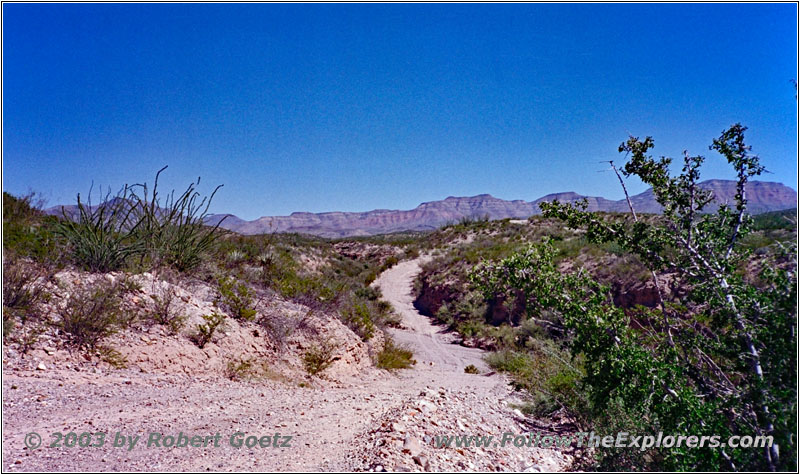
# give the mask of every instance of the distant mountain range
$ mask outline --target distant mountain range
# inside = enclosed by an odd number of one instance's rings
[[[571,203],[586,198],[589,211],[629,212],[625,199],[616,201],[598,197],[583,196],[573,192],[565,192],[546,195],[532,202],[520,200],[507,201],[485,194],[469,197],[449,197],[443,200],[423,203],[412,210],[390,210],[382,209],[364,212],[329,212],[321,213],[295,212],[288,216],[265,216],[249,222],[233,215],[216,214],[207,217],[207,223],[215,224],[225,217],[221,227],[243,234],[284,233],[302,233],[331,238],[381,234],[399,231],[421,231],[435,229],[450,222],[456,222],[464,218],[487,216],[491,219],[523,218],[542,213],[538,204],[555,200]],[[748,211],[754,214],[797,207],[797,191],[780,183],[753,181],[747,185]],[[717,204],[733,203],[737,182],[729,180],[709,180],[701,183],[700,187],[712,191]],[[635,211],[645,213],[659,213],[661,208],[654,198],[652,189],[631,197]]]

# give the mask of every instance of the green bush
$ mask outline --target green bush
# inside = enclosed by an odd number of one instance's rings
[[[471,364],[469,365],[468,365],[464,368],[464,372],[468,374],[480,374],[479,370],[475,365]]]
[[[333,353],[335,348],[334,344],[330,341],[326,341],[319,345],[314,345],[304,353],[303,358],[304,367],[308,374],[313,375],[320,373],[329,367],[334,361],[334,357]]]
[[[218,280],[218,296],[214,303],[230,313],[234,318],[247,321],[253,321],[256,316],[256,312],[253,301],[254,293],[245,283],[239,282],[235,278],[222,276]]]
[[[747,213],[746,184],[765,170],[744,140],[744,127],[737,123],[712,142],[711,148],[723,155],[738,176],[733,207],[723,206],[711,213],[704,209],[713,199],[712,193],[699,186],[699,169],[706,158],[685,154],[680,174],[670,172],[670,157],[653,158],[647,154],[655,142],[632,137],[618,148],[630,158],[619,175],[636,176],[649,186],[664,212],[656,218],[647,219],[631,214],[628,219],[588,212],[585,202],[574,205],[555,202],[541,205],[545,217],[563,220],[568,226],[585,231],[585,240],[600,247],[613,243],[636,257],[650,271],[655,286],[661,288],[659,274],[670,273],[670,286],[685,291],[674,295],[660,293],[657,308],[628,310],[615,305],[609,288],[583,272],[565,272],[555,263],[556,249],[548,242],[528,248],[497,263],[478,266],[472,277],[488,298],[521,294],[531,319],[546,311],[553,313],[565,331],[563,343],[570,349],[571,359],[559,354],[560,346],[542,344],[531,348],[524,358],[514,354],[497,357],[496,365],[513,371],[518,385],[553,397],[566,407],[586,407],[594,431],[663,434],[728,437],[748,434],[769,436],[774,444],[764,450],[739,447],[714,448],[660,447],[644,451],[637,448],[610,448],[594,452],[601,470],[796,471],[797,397],[797,283],[794,267],[783,269],[780,262],[796,262],[796,246],[785,246],[783,258],[775,255],[756,261],[742,242],[752,230],[752,219]],[[752,279],[753,269],[762,268],[757,279]]]
[[[389,370],[409,368],[417,363],[413,356],[413,352],[407,348],[398,346],[387,334],[383,350],[377,356],[376,367]]]
[[[368,303],[354,299],[340,311],[340,315],[345,324],[350,328],[364,340],[370,339],[374,335],[375,326]]]
[[[66,210],[62,210],[64,215],[57,232],[66,239],[75,264],[87,270],[97,272],[107,272],[121,269],[129,258],[142,252],[144,247],[142,242],[134,238],[136,230],[141,223],[141,219],[136,217],[131,198],[131,189],[126,185],[113,199],[108,192],[101,204],[95,206],[91,205],[91,190],[88,203],[83,203],[79,194],[77,198],[77,216],[69,216]]]
[[[215,333],[225,322],[225,316],[215,313],[208,315],[203,315],[202,317],[205,323],[198,325],[197,332],[194,336],[193,339],[200,348],[204,348],[205,345],[211,341]]]
[[[257,372],[256,364],[253,358],[248,359],[236,359],[227,363],[225,373],[226,377],[234,381],[240,381],[248,378],[254,376]]]
[[[3,250],[20,257],[29,257],[45,265],[60,265],[62,261],[62,251],[56,232],[58,225],[58,218],[51,216],[46,216],[40,209],[43,201],[33,193],[20,197],[15,197],[3,191]]]

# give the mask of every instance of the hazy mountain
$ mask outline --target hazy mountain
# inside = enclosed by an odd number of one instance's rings
[[[607,211],[628,212],[628,205],[624,199],[616,201],[598,197],[590,197],[571,192],[548,194],[532,202],[520,200],[507,201],[485,194],[469,197],[449,197],[443,200],[423,203],[412,210],[376,210],[365,212],[333,212],[319,213],[295,212],[288,216],[262,217],[252,221],[243,220],[233,215],[213,215],[207,218],[208,223],[215,224],[225,216],[222,227],[244,234],[257,234],[275,232],[290,232],[311,234],[326,237],[341,237],[377,234],[408,230],[431,230],[450,222],[454,222],[466,217],[482,217],[487,216],[491,219],[523,218],[540,213],[539,203],[556,199],[562,202],[574,202],[586,197],[590,211]],[[747,185],[748,210],[753,214],[797,207],[797,192],[781,183],[753,181]],[[732,203],[735,195],[736,182],[728,180],[710,180],[700,183],[701,188],[712,190],[717,204]],[[637,212],[659,213],[661,209],[655,200],[651,189],[630,198]]]

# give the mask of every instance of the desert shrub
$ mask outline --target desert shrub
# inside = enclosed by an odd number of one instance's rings
[[[5,252],[10,252],[19,257],[30,257],[45,265],[60,265],[62,261],[62,250],[56,232],[58,221],[56,217],[46,215],[40,210],[44,200],[32,193],[17,198],[3,191],[3,248]]]
[[[240,250],[236,249],[231,251],[226,255],[226,259],[230,265],[236,265],[246,260],[247,258],[247,254]]]
[[[782,269],[775,258],[753,263],[747,247],[740,244],[752,229],[752,219],[747,213],[746,182],[765,170],[744,140],[744,127],[737,123],[712,142],[712,147],[730,163],[738,178],[732,208],[724,204],[710,214],[704,209],[713,199],[712,193],[699,187],[699,169],[706,158],[685,154],[680,174],[670,173],[671,158],[655,159],[647,154],[654,145],[652,138],[631,138],[618,149],[630,156],[620,175],[635,176],[650,186],[664,213],[656,219],[638,219],[632,209],[629,220],[586,212],[586,202],[576,205],[553,203],[540,205],[546,217],[561,219],[571,227],[584,230],[586,241],[599,244],[615,243],[638,258],[651,272],[655,287],[660,288],[658,272],[670,272],[672,286],[682,286],[685,296],[662,296],[656,309],[636,309],[637,320],[648,325],[633,327],[628,311],[614,304],[609,288],[584,273],[563,273],[555,263],[556,249],[549,243],[533,246],[504,260],[475,269],[474,280],[488,296],[523,294],[531,317],[545,309],[557,314],[569,336],[565,342],[574,359],[551,358],[562,362],[583,361],[574,374],[554,372],[547,380],[551,389],[583,388],[592,427],[641,433],[715,435],[724,440],[734,435],[752,434],[771,437],[774,444],[764,450],[730,446],[723,450],[713,448],[661,447],[643,451],[626,447],[596,451],[600,469],[737,470],[796,470],[797,396],[797,285],[795,269]],[[520,385],[536,381],[525,374],[538,365],[534,351],[520,364],[516,356],[503,364],[521,373]],[[757,285],[743,277],[740,270],[750,264],[762,268]],[[796,246],[785,246],[786,259],[796,262]]]
[[[204,323],[197,326],[197,332],[193,337],[193,339],[200,348],[204,348],[205,345],[211,341],[216,331],[221,328],[225,321],[225,316],[217,313],[214,313],[202,316]]]
[[[157,172],[151,192],[146,183],[131,187],[131,198],[138,225],[131,231],[142,248],[143,257],[150,261],[152,268],[164,265],[170,266],[180,271],[188,271],[198,266],[204,256],[211,248],[220,234],[219,227],[222,220],[211,226],[205,225],[205,219],[208,215],[208,210],[215,195],[222,185],[217,186],[209,196],[204,197],[196,190],[200,183],[200,177],[177,196],[173,190],[162,201],[158,191],[158,182],[160,175],[167,167],[166,166]]]
[[[83,202],[78,193],[76,215],[68,215],[66,209],[62,210],[63,218],[58,229],[59,234],[66,238],[74,263],[87,270],[97,272],[107,272],[121,269],[129,258],[143,251],[143,243],[133,237],[142,220],[137,217],[131,200],[131,188],[126,185],[113,199],[109,190],[99,205],[93,206],[91,202],[91,189],[87,203]]]
[[[373,336],[375,328],[369,306],[366,302],[354,299],[340,311],[340,316],[343,322],[364,340],[368,340]]]
[[[291,336],[298,328],[303,328],[306,324],[309,318],[313,317],[313,311],[309,310],[308,312],[299,317],[291,314],[280,314],[261,317],[258,322],[267,332],[270,340],[275,346],[278,351],[282,353],[287,347],[287,338]]]
[[[217,288],[218,296],[214,303],[219,306],[231,314],[234,318],[247,321],[251,321],[255,319],[256,315],[253,299],[254,293],[247,284],[238,281],[232,277],[223,277],[218,278],[218,286]]]
[[[155,322],[168,328],[172,334],[178,334],[185,324],[187,317],[185,314],[181,313],[182,307],[173,287],[169,285],[154,283],[150,296],[152,300],[151,317]]]
[[[101,345],[97,347],[97,352],[101,360],[107,363],[116,369],[123,369],[127,367],[127,358],[114,348],[106,345]]]
[[[464,368],[464,372],[468,374],[478,374],[481,372],[480,371],[475,365],[471,364],[469,365],[468,365]]]
[[[118,284],[105,279],[99,279],[95,282],[83,288],[74,290],[67,299],[63,307],[58,310],[61,319],[56,323],[64,332],[69,343],[79,348],[95,349],[101,340],[113,334],[128,324],[129,320],[125,318],[122,308],[122,292]]]
[[[19,320],[24,324],[27,320],[36,315],[39,304],[49,299],[49,294],[45,291],[44,282],[50,275],[47,269],[31,261],[7,255],[3,261],[3,311],[4,337],[13,328],[15,320]]]
[[[16,327],[16,323],[14,315],[7,311],[5,306],[3,309],[2,330],[2,334],[4,340],[10,336]]]
[[[387,257],[383,264],[381,266],[378,272],[379,273],[383,272],[398,264],[399,260],[396,256],[392,255],[392,256]]]
[[[245,379],[253,375],[256,371],[256,366],[254,360],[252,359],[236,359],[227,363],[225,371],[225,376],[231,380],[238,381]]]
[[[303,358],[304,367],[307,373],[313,376],[327,369],[334,361],[334,343],[329,340],[318,345],[314,345],[304,353]]]
[[[578,424],[586,426],[587,416],[587,396],[579,382],[585,373],[579,360],[572,360],[570,352],[559,348],[552,340],[536,340],[536,344],[531,346],[525,351],[507,349],[488,354],[485,359],[491,368],[511,374],[513,388],[524,390],[533,395],[533,408],[538,416],[544,417],[561,408],[568,410]]]
[[[389,370],[411,368],[416,362],[413,357],[413,352],[409,349],[398,345],[387,335],[383,350],[377,356],[376,367]]]
[[[91,205],[91,189],[88,200],[85,204],[78,194],[76,210],[70,215],[65,207],[63,219],[58,226],[58,233],[66,239],[74,262],[87,270],[101,272],[118,270],[126,266],[133,257],[139,257],[139,267],[146,270],[163,266],[170,266],[181,271],[187,271],[196,267],[218,237],[219,223],[210,227],[204,223],[211,200],[220,187],[216,188],[209,197],[202,197],[197,190],[200,181],[191,184],[182,194],[169,193],[163,201],[158,192],[158,180],[165,167],[157,172],[152,192],[147,184],[125,185],[113,198],[110,192],[106,193],[99,205]]]

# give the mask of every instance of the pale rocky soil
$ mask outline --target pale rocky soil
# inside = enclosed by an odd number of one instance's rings
[[[230,321],[225,333],[201,350],[181,335],[169,335],[160,325],[115,336],[112,343],[129,360],[127,369],[118,369],[66,350],[45,336],[24,356],[14,345],[3,347],[3,471],[449,471],[553,471],[570,469],[573,454],[554,450],[507,447],[435,449],[430,438],[437,435],[488,435],[565,432],[568,428],[564,421],[541,422],[527,419],[512,406],[521,401],[502,376],[488,372],[479,350],[458,346],[411,306],[411,283],[419,268],[419,260],[401,263],[382,274],[376,282],[402,318],[405,328],[391,331],[396,341],[413,349],[417,363],[413,369],[390,372],[373,368],[369,358],[381,341],[362,342],[334,317],[307,313],[306,307],[266,297],[259,304],[259,312],[275,317],[293,329],[283,348],[264,335],[257,335],[257,325]],[[337,361],[317,379],[303,375],[300,357],[304,349],[320,340],[335,340]],[[219,447],[145,448],[150,432],[174,435],[221,435]],[[107,432],[104,447],[47,448],[53,432]],[[226,362],[239,358],[270,361],[269,369],[259,378],[233,382],[223,375]],[[232,448],[228,440],[235,431],[258,436],[291,435],[290,448]],[[209,289],[201,286],[178,288],[192,323],[212,309]],[[116,433],[142,437],[134,450],[111,446]],[[23,440],[27,432],[41,433],[46,445],[36,450],[26,450]],[[141,297],[130,305],[147,305],[149,286],[166,284],[146,275]],[[480,368],[482,375],[465,374],[463,368],[470,363]],[[62,275],[67,287],[81,276]]]

